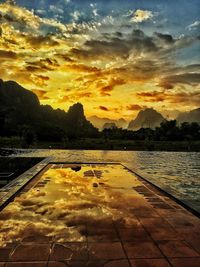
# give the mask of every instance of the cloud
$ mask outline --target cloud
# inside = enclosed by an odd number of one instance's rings
[[[149,10],[144,10],[138,9],[134,12],[133,16],[130,21],[135,23],[139,23],[152,19],[154,15],[153,16],[153,12]]]
[[[171,89],[177,84],[192,84],[192,85],[196,84],[200,84],[200,73],[181,73],[183,74],[170,75],[165,77],[160,81],[159,86],[161,86],[166,89]]]
[[[126,83],[125,80],[118,78],[112,78],[108,83],[106,86],[100,88],[100,92],[101,96],[110,96],[110,92],[114,90],[113,89],[117,86],[122,85]]]
[[[130,34],[125,36],[124,38],[108,36],[103,36],[99,39],[86,41],[84,45],[80,48],[75,48],[71,49],[70,54],[74,57],[81,60],[116,60],[117,58],[126,59],[132,55],[136,58],[142,54],[155,53],[162,49],[160,47],[157,43],[153,37],[149,37],[145,35],[143,31],[139,30],[135,30]]]
[[[99,69],[95,67],[88,66],[83,64],[68,64],[67,66],[67,64],[63,66],[62,69],[63,69],[74,72],[81,72],[85,73],[83,72],[90,73],[96,73],[100,72],[100,69]]]
[[[132,104],[130,106],[129,104],[126,108],[128,109],[126,110],[134,111],[141,110],[143,107],[139,105],[135,104],[136,105]]]
[[[137,96],[142,99],[146,102],[152,103],[155,102],[162,102],[164,101],[172,104],[183,105],[193,105],[197,107],[200,105],[200,90],[195,90],[191,92],[183,91],[174,92],[172,91],[155,91],[143,92],[137,93]]]
[[[188,29],[190,31],[198,29],[200,25],[200,20],[198,20],[194,22],[186,27],[186,29]]]
[[[82,15],[82,13],[77,10],[75,11],[74,12],[70,14],[72,18],[76,23]]]
[[[37,89],[32,89],[32,92],[36,94],[39,98],[41,100],[47,100],[50,98],[46,96],[47,92],[43,90]]]
[[[109,111],[109,109],[107,107],[103,106],[99,106],[99,109],[105,111]]]
[[[50,5],[49,8],[50,11],[56,14],[63,14],[64,12],[65,11],[61,8],[55,5]]]
[[[155,32],[155,34],[154,32],[155,36],[159,37],[158,38],[166,43],[171,44],[173,44],[175,41],[172,36],[173,35],[167,34],[166,34]]]
[[[6,59],[8,60],[9,59],[17,59],[17,54],[15,52],[11,51],[4,50],[0,50],[0,58],[3,59],[1,58]]]
[[[26,38],[27,42],[31,45],[32,48],[36,48],[36,49],[41,47],[45,48],[43,47],[53,47],[58,45],[59,44],[55,39],[54,41],[53,37],[47,36],[27,36]]]
[[[116,110],[112,107],[117,105],[118,101],[127,97],[128,101],[124,105],[123,109],[125,116],[128,109],[136,109],[144,106],[147,100],[155,104],[155,99],[160,103],[169,102],[173,98],[164,91],[170,90],[175,93],[186,85],[190,88],[198,88],[199,80],[199,64],[193,64],[190,55],[200,38],[194,34],[177,36],[176,34],[172,35],[165,28],[161,33],[156,26],[154,34],[152,28],[148,31],[141,30],[147,27],[141,23],[150,21],[157,14],[149,10],[138,9],[130,12],[126,16],[120,16],[114,12],[109,15],[103,15],[98,4],[90,4],[87,15],[72,2],[60,0],[57,6],[52,4],[49,10],[45,9],[45,5],[41,5],[41,9],[45,10],[46,14],[28,10],[22,7],[5,3],[0,4],[0,22],[1,26],[0,37],[1,78],[8,80],[13,79],[30,89],[37,88],[44,91],[48,88],[49,105],[63,108],[65,103],[73,102],[82,99],[88,113],[92,112],[94,102],[96,106],[104,106],[104,100],[110,96],[111,105],[108,110],[115,116]],[[140,92],[149,88],[150,92],[156,91],[161,88],[156,98],[152,95],[135,96],[142,101],[130,103],[129,96]],[[63,15],[56,8],[64,9],[67,7],[65,23],[59,22],[59,18],[55,19],[50,19],[44,16]],[[198,23],[194,22],[190,28],[198,27]],[[36,92],[42,96],[43,92]],[[70,13],[73,14],[70,19]],[[198,61],[197,57],[194,62]]]

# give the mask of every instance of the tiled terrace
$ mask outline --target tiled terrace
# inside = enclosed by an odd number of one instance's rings
[[[178,267],[200,267],[200,220],[169,197],[119,164],[49,164],[42,172],[33,179],[21,181],[23,189],[17,193],[13,201],[8,203],[0,213],[0,267],[83,267],[167,267],[171,266]],[[2,199],[2,204],[10,198],[9,189]],[[47,164],[47,160],[37,166],[37,173]],[[15,194],[19,189],[20,185],[15,183],[12,189]],[[31,169],[32,177],[35,173],[36,169]]]

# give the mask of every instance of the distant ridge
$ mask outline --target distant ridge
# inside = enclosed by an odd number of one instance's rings
[[[152,108],[147,108],[145,109],[140,111],[135,119],[130,122],[128,128],[130,130],[138,130],[141,128],[154,128],[160,126],[160,124],[163,120],[164,122],[164,117],[158,112]]]
[[[190,122],[188,123],[195,122],[196,122],[200,124],[200,108],[199,108],[192,110],[188,112],[181,113],[177,118],[177,120],[179,123],[186,122]]]
[[[118,120],[114,120],[106,118],[101,118],[97,116],[93,115],[95,116],[88,117],[88,119],[94,126],[100,130],[102,130],[103,129],[105,124],[107,123],[112,124],[114,123],[116,126],[116,127],[125,129],[126,127],[127,129],[128,123],[125,119],[122,118]]]

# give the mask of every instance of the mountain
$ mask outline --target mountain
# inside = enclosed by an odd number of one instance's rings
[[[108,123],[113,123],[119,128],[126,128],[128,124],[127,121],[122,118],[118,120],[113,120],[106,118],[101,118],[96,116],[92,116],[87,119],[97,128],[101,130],[102,130],[105,124]]]
[[[184,112],[180,114],[177,118],[177,120],[179,123],[186,122],[190,122],[188,123],[195,122],[196,122],[200,124],[200,108],[198,108],[193,110],[192,110],[188,112]]]
[[[174,110],[163,109],[158,112],[160,112],[162,116],[168,120],[174,120],[182,113],[178,110],[174,109]]]
[[[161,125],[160,124],[163,120],[164,122],[164,118],[162,115],[152,108],[147,108],[145,109],[140,111],[135,119],[130,122],[128,128],[130,130],[138,130],[141,128],[154,128]]]
[[[0,136],[19,136],[23,135],[24,131],[31,131],[38,139],[47,141],[50,140],[60,141],[64,138],[72,138],[88,136],[87,137],[98,135],[98,130],[85,118],[83,107],[80,103],[75,104],[69,108],[68,112],[58,109],[54,109],[48,105],[41,105],[37,96],[32,92],[24,88],[15,82],[11,81],[3,82],[5,81],[0,80]]]
[[[103,127],[103,129],[113,129],[117,128],[115,123],[105,123]]]

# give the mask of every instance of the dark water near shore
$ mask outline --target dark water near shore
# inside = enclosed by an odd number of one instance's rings
[[[200,212],[200,152],[165,152],[131,151],[99,151],[77,150],[30,150],[28,151],[21,151],[20,156],[47,157],[49,156],[57,158],[70,162],[114,162],[123,162],[130,168],[142,176],[176,197],[194,209]]]

